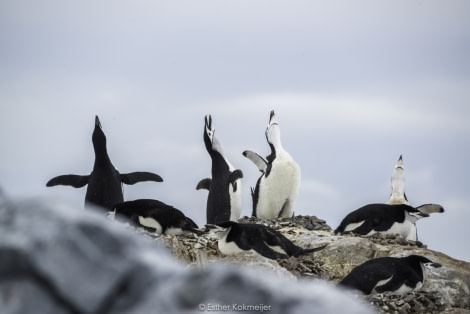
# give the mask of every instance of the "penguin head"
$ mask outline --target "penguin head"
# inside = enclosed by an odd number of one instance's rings
[[[402,156],[401,154],[396,164],[395,169],[397,168],[401,168],[404,169]]]
[[[215,135],[215,129],[213,128],[211,115],[207,115],[206,114],[205,119],[204,140],[207,151],[211,154],[214,152],[218,152],[222,155],[222,149],[220,143],[218,139]]]
[[[95,151],[96,152],[102,151],[106,151],[106,137],[102,129],[102,127],[98,116],[96,114],[95,121],[95,125],[94,130],[92,136],[92,140]]]
[[[388,204],[409,204],[405,193],[405,181],[404,170],[402,156],[401,154],[397,162],[394,170],[391,177],[391,192]]]
[[[227,221],[225,222],[214,224],[206,224],[206,228],[210,230],[213,233],[220,239],[224,238],[230,231],[232,228],[236,223],[236,222],[231,221]]]
[[[413,263],[417,263],[421,265],[421,268],[431,269],[432,268],[438,268],[442,266],[441,264],[434,262],[427,258],[423,256],[417,255],[411,255],[406,258],[409,260]]]
[[[280,129],[273,109],[270,113],[270,117],[269,122],[267,128],[265,132],[266,138],[270,146],[279,147],[281,146],[280,133]]]
[[[188,229],[193,228],[197,229],[199,228],[197,224],[191,219],[189,217],[185,217],[184,224],[185,229]]]

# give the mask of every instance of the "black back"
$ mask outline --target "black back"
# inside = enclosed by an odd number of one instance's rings
[[[396,222],[404,222],[405,218],[405,211],[412,212],[420,212],[413,207],[405,204],[393,205],[379,203],[373,204],[366,205],[348,214],[342,221],[335,231],[336,234],[342,234],[348,224],[364,221],[362,225],[355,229],[348,231],[363,235],[368,234],[371,230],[380,231],[386,231]]]
[[[354,268],[339,284],[354,289],[359,290],[366,294],[370,294],[378,282],[389,278],[393,276],[391,280],[382,286],[377,287],[376,290],[378,293],[389,292],[393,292],[400,288],[403,284],[414,288],[418,282],[423,282],[424,276],[421,263],[433,263],[428,258],[416,255],[409,255],[411,256],[401,258],[391,257],[383,257],[370,260]]]
[[[241,171],[237,170],[232,173],[223,155],[218,151],[213,149],[213,144],[209,136],[206,131],[206,128],[212,129],[212,119],[210,115],[205,117],[204,138],[206,149],[210,156],[212,161],[211,170],[211,174],[212,178],[210,182],[208,198],[207,197],[206,218],[208,224],[214,224],[230,220],[231,210],[229,187],[231,183],[235,191],[237,187],[235,180],[242,177]]]
[[[127,217],[136,222],[137,221],[136,217],[141,216],[145,218],[150,217],[154,219],[162,226],[163,232],[170,227],[176,227],[185,230],[195,229],[199,227],[190,218],[186,217],[182,211],[160,201],[151,199],[139,199],[132,201],[128,201],[117,204],[114,208],[116,211],[116,216],[122,215]]]
[[[107,153],[106,137],[102,129],[100,121],[98,116],[96,116],[94,130],[92,135],[92,139],[95,155],[95,159],[93,169],[90,175],[81,176],[79,175],[65,175],[56,177],[49,180],[46,186],[63,185],[69,185],[77,188],[82,187],[88,184],[85,200],[85,205],[92,204],[108,209],[112,209],[114,205],[123,202],[123,198],[122,183],[131,184],[143,181],[149,181],[162,182],[163,180],[159,175],[148,172],[136,172],[125,174],[120,174],[113,165]]]
[[[259,224],[242,224],[231,221],[228,221],[221,223],[216,224],[224,228],[231,228],[226,240],[228,242],[235,242],[240,249],[245,250],[253,249],[264,257],[272,259],[284,259],[294,255],[298,255],[304,252],[302,248],[297,246],[279,232],[267,226]],[[280,246],[287,254],[283,254],[272,250],[269,246]]]

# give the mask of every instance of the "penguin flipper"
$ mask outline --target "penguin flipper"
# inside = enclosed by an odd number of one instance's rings
[[[304,249],[302,248],[292,255],[292,256],[297,257],[303,255],[312,253],[323,250],[327,245],[324,245],[319,247],[308,249]]]
[[[145,181],[149,181],[162,182],[163,180],[159,175],[149,172],[131,172],[133,173],[121,174],[120,173],[120,178],[122,183],[130,185],[132,185],[139,182]]]
[[[241,170],[237,169],[230,173],[230,183],[233,184],[235,183],[235,181],[241,178],[243,178],[243,174]]]
[[[46,185],[48,187],[59,185],[66,185],[71,186],[76,188],[80,188],[84,186],[89,183],[88,182],[90,177],[89,175],[84,176],[78,175],[73,175],[69,174],[71,175],[63,175],[55,177],[49,180]]]
[[[196,190],[207,189],[205,190],[210,190],[211,184],[211,178],[206,178],[201,180],[200,180],[196,187]]]
[[[263,256],[270,259],[285,259],[289,257],[287,254],[283,253],[281,248],[277,246],[271,246],[264,242],[265,241],[260,241],[258,240],[256,244],[253,247],[254,250]]]
[[[267,161],[259,155],[251,151],[247,150],[243,152],[243,156],[244,156],[253,162],[258,168],[260,172],[265,173],[267,168]]]
[[[444,208],[441,205],[437,204],[423,204],[425,205],[418,206],[416,209],[420,211],[422,213],[429,214],[433,213],[444,212]]]

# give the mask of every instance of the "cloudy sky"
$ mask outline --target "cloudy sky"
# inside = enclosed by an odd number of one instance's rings
[[[37,196],[62,199],[82,207],[86,190],[67,187],[46,188],[45,183],[52,177],[66,173],[87,174],[91,172],[94,156],[91,141],[95,114],[99,115],[108,140],[108,150],[114,164],[122,173],[141,170],[156,172],[164,178],[164,183],[142,183],[125,187],[125,199],[155,198],[179,208],[201,225],[205,222],[206,191],[196,191],[195,186],[200,179],[210,176],[210,160],[203,143],[204,115],[212,115],[217,134],[231,163],[243,171],[243,215],[251,215],[250,186],[254,185],[259,175],[257,168],[241,154],[247,148],[265,156],[270,152],[264,136],[270,110],[274,109],[280,124],[284,146],[302,167],[302,179],[296,214],[317,215],[335,228],[347,213],[366,204],[387,201],[390,191],[390,178],[399,155],[404,154],[407,196],[411,204],[440,203],[447,211],[417,222],[419,239],[433,249],[470,262],[470,251],[461,247],[470,236],[470,184],[468,179],[470,172],[470,2],[464,1],[217,1],[93,1],[69,2],[50,0],[46,1],[0,1],[0,187],[11,197]]]

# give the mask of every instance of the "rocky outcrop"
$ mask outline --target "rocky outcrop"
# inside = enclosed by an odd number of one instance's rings
[[[296,281],[292,273],[275,262],[254,256],[239,256],[237,261],[218,256],[213,239],[202,237],[162,237],[155,239],[137,230],[124,227],[105,218],[101,214],[38,200],[11,202],[0,198],[0,313],[140,313],[199,313],[203,312],[306,313],[314,311],[321,313],[370,313],[371,309],[351,295],[323,281]],[[173,257],[155,241],[165,243],[181,259],[195,266],[189,267]],[[214,257],[226,263],[212,262]]]
[[[470,264],[428,249],[420,243],[389,236],[385,237],[335,236],[325,222],[312,216],[300,216],[289,219],[261,221],[255,218],[243,218],[242,222],[266,224],[276,229],[300,246],[307,248],[328,244],[324,250],[308,255],[275,261],[250,253],[233,256],[221,256],[217,248],[217,239],[209,233],[200,236],[190,233],[180,236],[154,236],[142,230],[104,218],[102,214],[37,200],[13,202],[0,199],[0,313],[48,313],[186,313],[211,311],[236,312],[242,311],[280,313],[307,313],[314,309],[318,312],[367,313],[372,305],[383,312],[392,313],[438,312],[447,313],[470,313]],[[365,297],[338,289],[336,285],[351,269],[369,259],[384,256],[403,256],[412,254],[422,255],[444,266],[426,274],[425,283],[421,290],[404,295],[382,294]]]
[[[426,272],[424,284],[420,291],[404,295],[379,295],[367,297],[363,300],[374,304],[384,312],[397,312],[408,313],[432,311],[436,312],[449,311],[453,309],[470,310],[470,263],[454,259],[444,254],[428,249],[420,242],[408,241],[400,237],[376,235],[371,237],[357,236],[335,236],[324,221],[310,216],[297,216],[292,219],[272,220],[262,221],[255,218],[242,218],[241,222],[262,223],[277,229],[296,244],[306,248],[321,246],[327,244],[326,248],[314,254],[277,261],[277,266],[268,266],[267,262],[262,266],[285,277],[285,269],[296,277],[322,279],[334,284],[343,278],[355,267],[372,258],[390,256],[399,257],[415,254],[424,256],[435,262],[442,264],[442,267]],[[217,250],[217,239],[209,235],[198,236],[190,234],[183,237],[162,237],[155,239],[171,249],[174,255],[193,265],[202,265],[219,261],[244,264],[255,263],[259,257],[245,258],[241,262],[239,257],[222,257]]]

